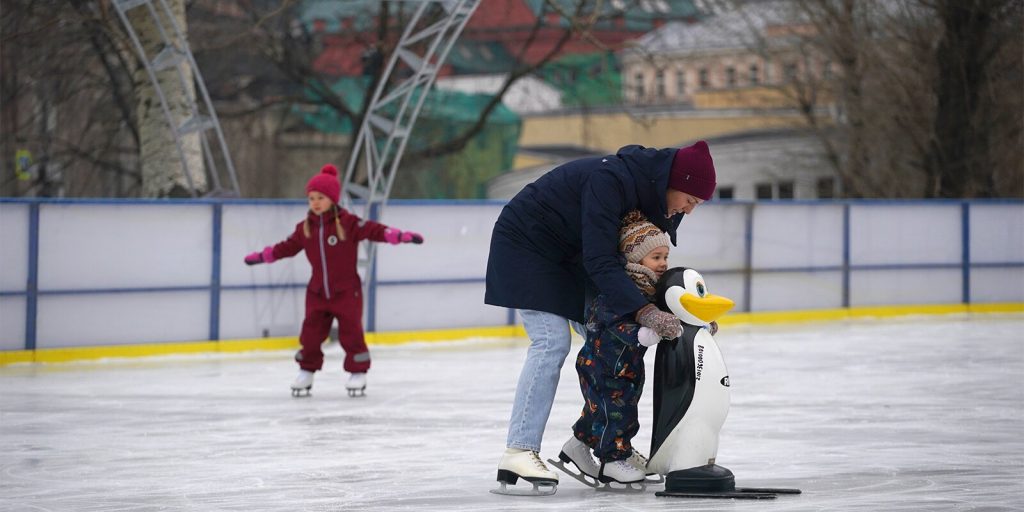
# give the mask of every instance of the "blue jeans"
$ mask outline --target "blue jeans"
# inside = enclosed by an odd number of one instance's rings
[[[571,348],[570,322],[565,318],[552,313],[530,310],[519,310],[525,329],[531,343],[518,382],[511,415],[506,447],[540,452],[543,434],[553,403],[562,366]],[[577,322],[571,322],[578,333],[585,332]]]

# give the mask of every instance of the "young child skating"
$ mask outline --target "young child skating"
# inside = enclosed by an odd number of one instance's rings
[[[249,265],[268,263],[294,256],[303,250],[312,267],[312,274],[306,290],[305,315],[300,334],[301,349],[294,356],[301,370],[291,386],[293,396],[308,395],[312,385],[314,373],[322,369],[323,361],[322,343],[328,337],[333,320],[337,318],[339,342],[345,353],[344,370],[351,374],[346,385],[350,396],[362,396],[366,386],[366,374],[372,361],[365,342],[362,324],[363,302],[361,281],[357,271],[358,243],[362,240],[393,243],[423,243],[423,237],[415,232],[398,230],[370,220],[363,220],[338,206],[341,188],[336,167],[328,163],[305,185],[310,211],[286,240],[247,255],[243,260]]]
[[[573,427],[574,435],[563,446],[559,457],[563,463],[572,462],[584,475],[602,483],[634,484],[645,480],[647,459],[632,448],[631,441],[639,429],[637,405],[644,386],[644,358],[647,348],[658,343],[661,339],[652,329],[638,325],[633,315],[615,316],[606,306],[606,296],[598,295],[588,306],[586,341],[577,357],[576,368],[585,402],[581,416]],[[619,251],[626,259],[625,270],[648,300],[653,302],[656,282],[668,268],[669,236],[647,220],[641,212],[633,210],[623,219],[619,239]],[[591,456],[591,449],[598,460],[598,465]],[[600,484],[581,480],[596,487]]]

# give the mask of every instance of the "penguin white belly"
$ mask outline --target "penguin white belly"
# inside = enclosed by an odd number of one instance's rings
[[[727,416],[730,404],[730,394],[727,368],[718,346],[713,337],[704,328],[694,336],[693,349],[694,372],[695,382],[692,402],[682,418],[666,438],[662,445],[649,461],[648,469],[664,475],[670,472],[714,463],[717,453],[720,430]]]

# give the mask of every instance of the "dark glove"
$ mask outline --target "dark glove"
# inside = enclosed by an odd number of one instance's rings
[[[719,328],[719,327],[716,321],[712,321],[708,326],[707,328],[710,334],[713,336],[718,332]]]
[[[679,319],[674,315],[660,310],[652,304],[648,304],[639,310],[636,314],[636,320],[640,325],[651,329],[662,338],[667,339],[674,339],[679,337],[682,333],[682,327]]]
[[[273,250],[272,246],[267,246],[261,251],[251,253],[244,258],[245,263],[250,266],[262,263],[271,263],[275,261],[273,254]]]
[[[401,243],[407,243],[422,244],[424,240],[421,234],[410,231],[403,231],[391,228],[387,228],[384,233],[385,241],[393,245]]]

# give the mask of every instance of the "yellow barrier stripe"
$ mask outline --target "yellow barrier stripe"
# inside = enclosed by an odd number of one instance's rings
[[[276,337],[218,341],[85,347],[49,348],[33,350],[0,351],[0,366],[21,363],[51,363],[110,358],[120,358],[199,353],[261,351],[298,349],[298,337]],[[914,305],[863,307],[817,310],[741,313],[728,314],[719,321],[721,325],[798,323],[835,321],[857,318],[883,318],[913,315],[978,314],[993,313],[1024,313],[1024,303],[998,303],[1000,304]],[[522,325],[504,326],[411,331],[397,331],[366,333],[366,342],[371,345],[394,345],[417,342],[455,341],[470,338],[526,337]]]

